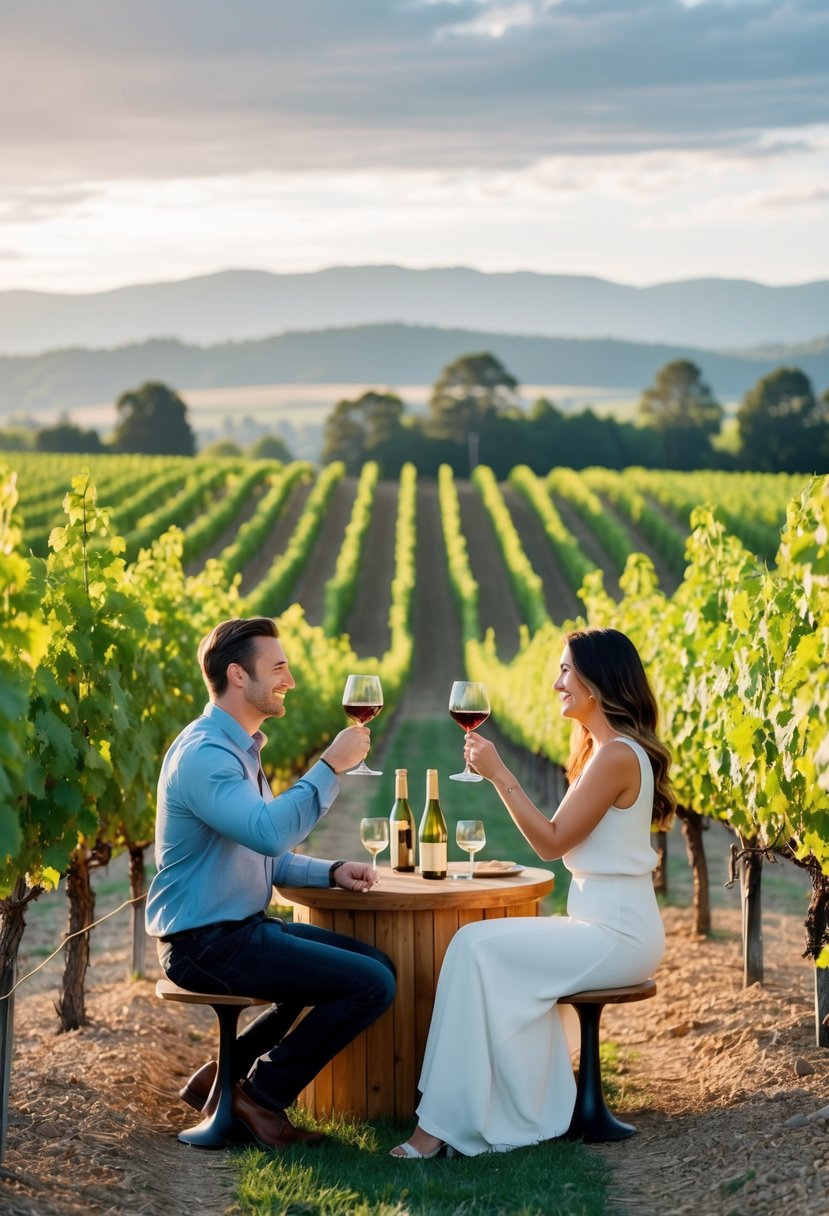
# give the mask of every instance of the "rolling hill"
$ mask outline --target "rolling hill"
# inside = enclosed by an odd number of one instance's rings
[[[0,292],[0,353],[33,353],[71,346],[94,347],[124,345],[164,336],[199,344],[258,338],[305,328],[324,329],[384,322],[552,337],[611,338],[640,342],[683,343],[719,350],[771,342],[807,342],[825,331],[829,310],[829,281],[771,287],[751,281],[708,278],[637,287],[593,277],[522,272],[486,273],[462,267],[417,270],[394,266],[333,267],[305,274],[276,274],[254,270],[231,270],[179,281],[133,285],[99,293],[61,294],[19,290]]]
[[[549,338],[390,324],[287,333],[266,339],[201,347],[159,340],[107,350],[68,349],[40,355],[0,357],[0,413],[64,409],[115,400],[120,393],[148,379],[161,379],[179,390],[244,385],[361,383],[382,386],[434,383],[444,365],[462,354],[483,350],[492,351],[523,384],[585,384],[630,389],[635,395],[651,382],[656,371],[670,359],[694,359],[720,399],[737,399],[760,377],[785,362],[801,367],[820,392],[829,384],[829,338],[806,346],[730,354],[679,345],[633,343],[614,340]]]

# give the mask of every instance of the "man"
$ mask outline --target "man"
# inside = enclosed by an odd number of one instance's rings
[[[217,625],[199,646],[199,662],[210,696],[203,715],[180,732],[164,759],[159,780],[155,850],[157,872],[150,885],[146,913],[148,933],[159,938],[159,960],[170,980],[194,991],[255,995],[276,1002],[238,1036],[234,1053],[234,1114],[246,1133],[261,1146],[281,1150],[296,1142],[319,1144],[325,1137],[294,1128],[284,1111],[330,1058],[385,1011],[394,996],[394,966],[383,953],[361,942],[310,925],[288,924],[266,915],[274,886],[331,886],[368,891],[377,879],[368,863],[316,859],[291,853],[327,811],[340,788],[337,775],[367,755],[371,732],[357,725],[344,729],[296,784],[274,799],[261,769],[259,751],[266,738],[260,729],[265,718],[285,716],[285,697],[295,686],[275,623],[270,618],[232,619]],[[180,1096],[199,1109],[208,1097],[217,1066],[211,1061],[191,1077]],[[294,1030],[290,1028],[305,1007],[312,1009]]]

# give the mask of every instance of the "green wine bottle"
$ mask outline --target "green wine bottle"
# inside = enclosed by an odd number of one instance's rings
[[[448,834],[446,822],[440,806],[438,790],[438,771],[430,768],[427,772],[427,784],[426,803],[419,830],[420,865],[421,877],[428,879],[445,879],[447,874],[447,852]]]
[[[415,871],[416,829],[415,819],[408,800],[408,791],[407,770],[403,768],[395,769],[395,800],[390,813],[390,856],[392,870],[400,872],[411,872]]]

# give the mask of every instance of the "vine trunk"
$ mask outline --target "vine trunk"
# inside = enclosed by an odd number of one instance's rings
[[[829,944],[829,879],[815,858],[810,857],[798,863],[808,870],[812,884],[812,894],[805,921],[807,943],[804,957],[811,957],[815,963],[823,948]],[[815,966],[815,1029],[817,1046],[829,1047],[829,968]]]
[[[131,974],[133,978],[141,978],[145,977],[146,935],[144,916],[145,875],[144,870],[144,858],[145,846],[134,845],[129,848],[129,875],[130,897],[133,901],[131,912]]]
[[[703,833],[707,828],[707,822],[701,814],[690,808],[677,806],[677,815],[680,820],[686,848],[687,858],[693,874],[693,907],[694,929],[697,934],[707,936],[711,930],[710,888],[707,861],[703,844]]]
[[[64,967],[60,996],[56,1007],[60,1020],[62,1031],[76,1030],[86,1023],[85,1002],[85,977],[89,962],[90,945],[88,929],[94,918],[95,898],[90,879],[91,871],[89,852],[82,844],[73,852],[66,878],[66,889],[68,905],[68,925]]]
[[[13,991],[16,981],[17,961],[20,944],[25,927],[25,908],[27,903],[41,893],[42,887],[28,888],[23,878],[18,876],[11,894],[0,902],[0,1163],[3,1160],[8,1126],[9,1092],[13,1052],[14,999]]]

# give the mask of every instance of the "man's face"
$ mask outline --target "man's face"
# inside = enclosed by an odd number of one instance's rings
[[[255,660],[253,677],[244,672],[243,694],[250,705],[267,717],[282,717],[285,713],[284,697],[287,692],[295,687],[295,682],[291,674],[284,651],[278,639],[269,637],[257,637],[255,641]]]

